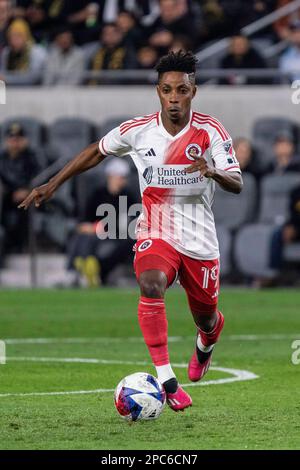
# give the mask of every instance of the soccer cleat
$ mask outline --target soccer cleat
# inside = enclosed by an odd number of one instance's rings
[[[178,386],[177,391],[174,393],[166,393],[166,401],[170,408],[176,412],[178,411],[182,411],[186,408],[192,406],[192,400],[190,396],[181,388],[183,387]]]
[[[213,349],[208,353],[207,354],[207,358],[203,363],[199,363],[197,355],[197,351],[195,350],[192,356],[188,366],[188,376],[191,381],[194,382],[201,380],[208,370],[210,366],[211,362]]]

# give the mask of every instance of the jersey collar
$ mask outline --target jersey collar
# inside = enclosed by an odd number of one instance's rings
[[[190,128],[192,120],[193,115],[193,111],[191,109],[190,113],[190,117],[189,120],[187,124],[180,132],[173,136],[167,131],[163,125],[161,117],[161,110],[158,114],[158,128],[163,135],[169,139],[174,140],[181,136]]]

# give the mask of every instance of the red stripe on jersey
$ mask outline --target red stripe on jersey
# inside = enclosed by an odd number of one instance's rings
[[[239,165],[234,165],[229,167],[228,167],[223,171],[225,171],[235,168],[240,169]]]
[[[128,131],[135,127],[136,127],[148,124],[150,122],[155,119],[156,119],[156,115],[147,120],[146,121],[133,123],[129,126],[124,129],[120,130],[120,134],[122,135],[126,133]]]
[[[205,119],[204,121],[204,119],[200,121],[199,118],[194,118],[193,121],[199,124],[208,124],[212,127],[215,128],[221,137],[223,141],[224,141],[228,140],[229,136],[228,138],[217,124]]]
[[[158,113],[152,113],[154,114],[147,115],[139,118],[135,118],[131,120],[121,124],[120,127],[122,129],[132,125],[138,122],[143,122],[150,119],[154,118]]]
[[[215,118],[209,115],[196,112],[194,112],[194,116],[202,120],[202,119],[206,119],[211,121],[218,125],[223,132],[225,136],[229,139],[230,137],[228,133],[222,124]]]
[[[147,122],[155,117],[156,117],[157,113],[156,113],[140,118],[136,118],[128,122],[121,124],[120,127],[121,132],[125,131],[128,128],[137,123],[142,123]]]

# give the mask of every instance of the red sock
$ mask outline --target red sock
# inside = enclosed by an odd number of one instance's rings
[[[201,339],[203,346],[207,347],[212,345],[216,343],[218,340],[223,328],[224,324],[224,317],[220,311],[218,311],[218,318],[215,326],[211,332],[207,333],[202,330],[198,328],[198,329]]]
[[[138,309],[138,317],[140,326],[147,346],[154,365],[159,366],[164,365],[169,363],[169,358],[167,341],[168,325],[165,308],[164,299],[157,299],[142,297],[140,297]]]

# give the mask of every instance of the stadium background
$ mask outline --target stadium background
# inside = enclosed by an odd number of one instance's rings
[[[175,448],[297,448],[297,384],[300,369],[291,363],[291,344],[299,335],[299,296],[298,289],[258,291],[252,287],[271,285],[276,272],[270,267],[271,240],[275,230],[289,219],[289,200],[291,191],[300,185],[300,170],[266,172],[261,179],[244,172],[245,191],[237,196],[217,190],[214,208],[221,249],[222,275],[224,290],[220,300],[228,319],[223,346],[219,345],[217,365],[253,371],[260,379],[237,384],[215,386],[214,393],[205,397],[193,390],[195,409],[193,417],[175,417],[173,423],[169,412],[160,419],[149,440],[149,428],[141,426],[126,437],[112,408],[111,397],[90,395],[19,397],[23,393],[65,392],[77,390],[112,389],[122,376],[137,370],[139,361],[148,361],[146,350],[136,338],[140,338],[135,313],[135,302],[138,297],[130,261],[117,266],[110,275],[107,285],[124,288],[113,290],[100,286],[96,289],[22,291],[22,287],[62,287],[68,244],[78,221],[78,208],[83,202],[88,188],[104,185],[106,169],[104,165],[64,185],[57,198],[64,206],[63,213],[50,206],[50,212],[31,211],[26,243],[22,250],[11,248],[9,255],[5,250],[5,228],[1,214],[1,337],[6,340],[7,364],[1,368],[2,380],[1,393],[7,402],[2,409],[3,435],[2,448]],[[300,150],[299,95],[295,79],[300,79],[300,56],[290,71],[282,70],[280,59],[291,45],[287,31],[298,29],[300,2],[212,2],[185,2],[205,18],[205,7],[210,3],[235,11],[245,3],[249,4],[237,24],[232,17],[225,29],[226,36],[206,37],[192,48],[200,57],[198,76],[199,91],[192,105],[196,110],[213,115],[222,122],[234,138],[243,137],[250,139],[263,169],[274,161],[274,143],[280,134],[291,137],[295,144],[294,159],[297,164]],[[124,119],[153,112],[160,107],[154,90],[155,76],[151,70],[130,70],[96,71],[98,84],[92,86],[86,82],[89,70],[78,85],[45,86],[42,73],[35,75],[34,83],[14,84],[2,61],[0,74],[7,86],[6,104],[0,107],[0,142],[3,149],[10,124],[21,124],[38,155],[45,175],[50,176],[70,158],[91,142],[95,141]],[[261,68],[222,69],[219,64],[227,51],[231,35],[282,7],[292,7],[293,12],[248,36],[258,52],[267,63]],[[170,327],[175,339],[171,349],[174,360],[187,362],[190,351],[193,331],[190,318],[181,311],[187,308],[181,291],[176,288],[168,297]],[[297,286],[299,279],[300,243],[296,240],[284,247],[284,262],[278,286]],[[62,357],[71,360],[75,357],[103,359],[104,365],[60,364]],[[198,421],[207,418],[213,429],[199,442]],[[128,340],[133,347],[121,355],[126,364],[120,364],[119,344],[123,347]],[[179,420],[186,435],[173,437]],[[51,39],[43,38],[39,46],[50,51]],[[213,370],[207,378],[218,379],[223,377],[221,371]],[[133,168],[129,184],[138,190]],[[216,55],[209,48],[218,43]],[[101,424],[95,431],[95,415]],[[22,77],[22,73],[14,71],[13,77]],[[81,438],[74,431],[81,426]],[[2,35],[1,53],[6,46]],[[6,191],[2,180],[2,197]],[[86,53],[87,45],[80,45]]]

